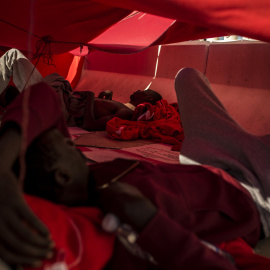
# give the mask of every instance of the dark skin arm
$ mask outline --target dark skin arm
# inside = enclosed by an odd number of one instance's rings
[[[93,92],[89,92],[87,99],[84,118],[82,126],[83,129],[91,131],[96,130],[106,130],[106,125],[108,121],[115,117],[117,117],[122,119],[131,120],[133,112],[120,102],[110,100],[102,99],[96,99]]]
[[[98,96],[98,98],[102,98],[103,100],[103,98],[108,100],[112,100],[113,92],[109,90],[107,90],[100,92],[100,94]]]
[[[0,156],[1,160],[0,167],[0,242],[0,250],[1,258],[7,263],[11,265],[21,265],[38,266],[42,259],[50,257],[52,253],[53,242],[50,239],[49,231],[39,220],[33,213],[25,201],[22,193],[18,184],[18,179],[12,169],[15,162],[19,155],[21,147],[21,132],[15,125],[11,125],[8,127],[6,126],[0,137]]]
[[[115,182],[107,188],[98,191],[98,204],[105,214],[107,213],[111,213],[115,215],[119,218],[120,222],[125,223],[130,225],[138,232],[142,231],[144,227],[148,224],[158,211],[155,205],[149,200],[135,187],[126,183],[120,182]]]

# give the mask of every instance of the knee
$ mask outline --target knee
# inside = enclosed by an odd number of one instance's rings
[[[193,68],[189,67],[185,67],[181,69],[180,69],[177,74],[175,78],[175,80],[176,82],[189,79],[194,79],[194,78],[199,76],[200,78],[201,74],[198,70],[197,70]]]
[[[20,53],[21,52],[17,49],[14,48],[10,49],[5,53],[11,55]]]
[[[196,69],[190,67],[186,67],[179,70],[175,78],[175,89],[177,93],[183,88],[190,87],[202,82],[207,83],[210,87],[210,84],[208,80],[205,75]]]
[[[14,48],[10,49],[7,51],[10,53],[16,53],[20,52],[18,49]]]
[[[9,50],[4,54],[7,56],[7,59],[15,59],[19,58],[20,54],[21,55],[23,54],[17,49],[13,48]]]
[[[186,67],[179,70],[175,78],[175,88],[177,95],[183,90],[187,88],[190,88],[191,84],[192,86],[195,80],[196,82],[196,78],[197,78],[201,77],[201,73],[197,70],[193,68],[187,67]]]

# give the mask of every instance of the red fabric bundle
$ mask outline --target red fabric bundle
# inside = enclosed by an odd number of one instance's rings
[[[175,107],[175,103],[169,105],[167,101],[163,99],[156,103],[156,105],[151,105],[153,104],[147,103],[139,104],[134,111],[132,121],[150,121],[148,120],[154,121],[164,119],[177,119],[181,126],[181,123],[180,116]]]
[[[231,255],[233,258],[237,267],[237,269],[242,270],[266,270],[270,269],[270,259],[259,255],[255,254],[253,250],[243,239],[239,238],[236,239],[228,242],[223,243],[217,246],[220,248]]]
[[[78,207],[70,208],[60,205],[56,205],[40,198],[25,195],[25,199],[33,211],[50,230],[52,238],[55,243],[55,255],[53,259],[45,261],[40,269],[52,269],[51,266],[57,263],[62,263],[67,265],[68,269],[78,270],[85,269],[98,270],[103,269],[106,264],[111,257],[113,252],[114,236],[103,231],[100,225],[102,217],[102,214],[99,209],[91,207]]]
[[[137,106],[134,112],[133,116],[133,120],[139,120],[137,121],[133,121],[123,120],[119,118],[114,118],[108,121],[106,129],[109,137],[113,139],[124,140],[135,140],[139,138],[146,139],[152,139],[156,141],[165,143],[173,145],[172,150],[180,151],[182,143],[184,136],[179,114],[176,110],[174,106],[168,104],[166,100],[162,100],[153,105],[148,103],[144,103]]]

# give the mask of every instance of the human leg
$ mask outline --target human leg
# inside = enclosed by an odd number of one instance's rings
[[[0,59],[0,95],[8,85],[12,75],[13,81],[16,86],[20,92],[25,88],[43,80],[42,76],[37,69],[35,69],[33,64],[17,49],[11,49],[4,54]]]
[[[269,163],[270,159],[270,141],[268,136],[260,137],[252,135],[247,132],[234,120],[230,116],[216,96],[215,96],[207,79],[203,74],[192,68],[186,68],[179,71],[176,77],[175,86],[178,100],[181,119],[183,125],[185,138],[181,149],[180,160],[181,164],[192,164],[196,163],[214,166],[222,169],[226,171],[241,182],[250,192],[261,211],[269,218],[270,206],[270,169]]]
[[[181,120],[183,125],[185,137],[181,151],[180,159],[181,163],[196,163],[212,165],[227,170],[228,162],[224,156],[233,157],[241,155],[241,147],[243,139],[239,142],[239,137],[242,131],[240,127],[229,115],[221,103],[211,90],[211,87],[207,79],[203,74],[192,68],[187,68],[180,70],[175,81],[175,87],[177,95]]]

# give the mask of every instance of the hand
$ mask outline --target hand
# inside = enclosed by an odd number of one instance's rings
[[[104,99],[103,98],[108,100],[112,100],[113,92],[109,90],[104,91],[100,92],[99,96],[98,94],[98,98]]]
[[[15,175],[11,172],[1,172],[0,175],[0,248],[0,256],[7,264],[14,265],[18,265],[39,266],[41,260],[53,256],[52,252],[53,244],[47,229],[32,212],[26,203],[20,190]]]
[[[140,232],[154,216],[157,212],[157,209],[150,200],[147,199],[137,188],[126,183],[120,182],[115,182],[105,189],[99,190],[98,193],[99,198],[98,202],[102,210],[106,213],[112,213],[118,217],[120,221],[126,223],[130,225],[138,232]]]

